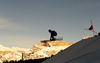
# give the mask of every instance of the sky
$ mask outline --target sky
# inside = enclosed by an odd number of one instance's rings
[[[100,0],[0,0],[0,44],[7,47],[15,47],[28,48],[32,48],[34,44],[36,44],[40,43],[41,40],[47,40],[50,38],[50,34],[48,31],[49,29],[54,30],[57,32],[58,36],[63,37],[63,41],[69,42],[77,42],[82,39],[82,38],[86,36],[91,36],[92,38],[93,34],[92,31],[84,30],[86,28],[88,29],[91,25],[90,20],[92,20],[94,28],[94,29],[96,32],[100,32],[100,28],[99,30],[100,24]]]

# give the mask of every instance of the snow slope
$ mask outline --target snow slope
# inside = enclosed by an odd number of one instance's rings
[[[98,37],[92,37],[88,39],[84,39],[76,43],[70,47],[66,49],[63,51],[62,51],[56,55],[52,57],[49,59],[48,59],[42,63],[100,63],[100,36],[96,36]]]

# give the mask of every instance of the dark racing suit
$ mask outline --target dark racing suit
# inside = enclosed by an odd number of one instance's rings
[[[51,40],[55,40],[54,36],[57,36],[57,32],[55,31],[51,31],[50,41]]]

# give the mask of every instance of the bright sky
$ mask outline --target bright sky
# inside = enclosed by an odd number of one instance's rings
[[[92,21],[94,26],[94,30],[97,32],[99,32],[100,31],[99,26],[100,28],[100,0],[0,0],[0,44],[5,46],[8,47],[15,47],[30,48],[35,44],[39,43],[42,40],[49,39],[50,33],[49,35],[48,29],[51,29],[57,31],[58,35],[59,36],[63,36],[63,40],[67,42],[76,42],[80,40],[84,37],[88,35],[89,36],[93,36],[93,33],[90,31],[84,30],[85,28],[89,28],[91,24],[90,21],[91,19]]]

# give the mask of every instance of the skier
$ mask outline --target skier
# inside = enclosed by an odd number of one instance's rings
[[[52,41],[57,39],[53,36],[57,36],[57,32],[53,30],[50,29],[48,30],[50,34],[51,32],[50,40]]]

